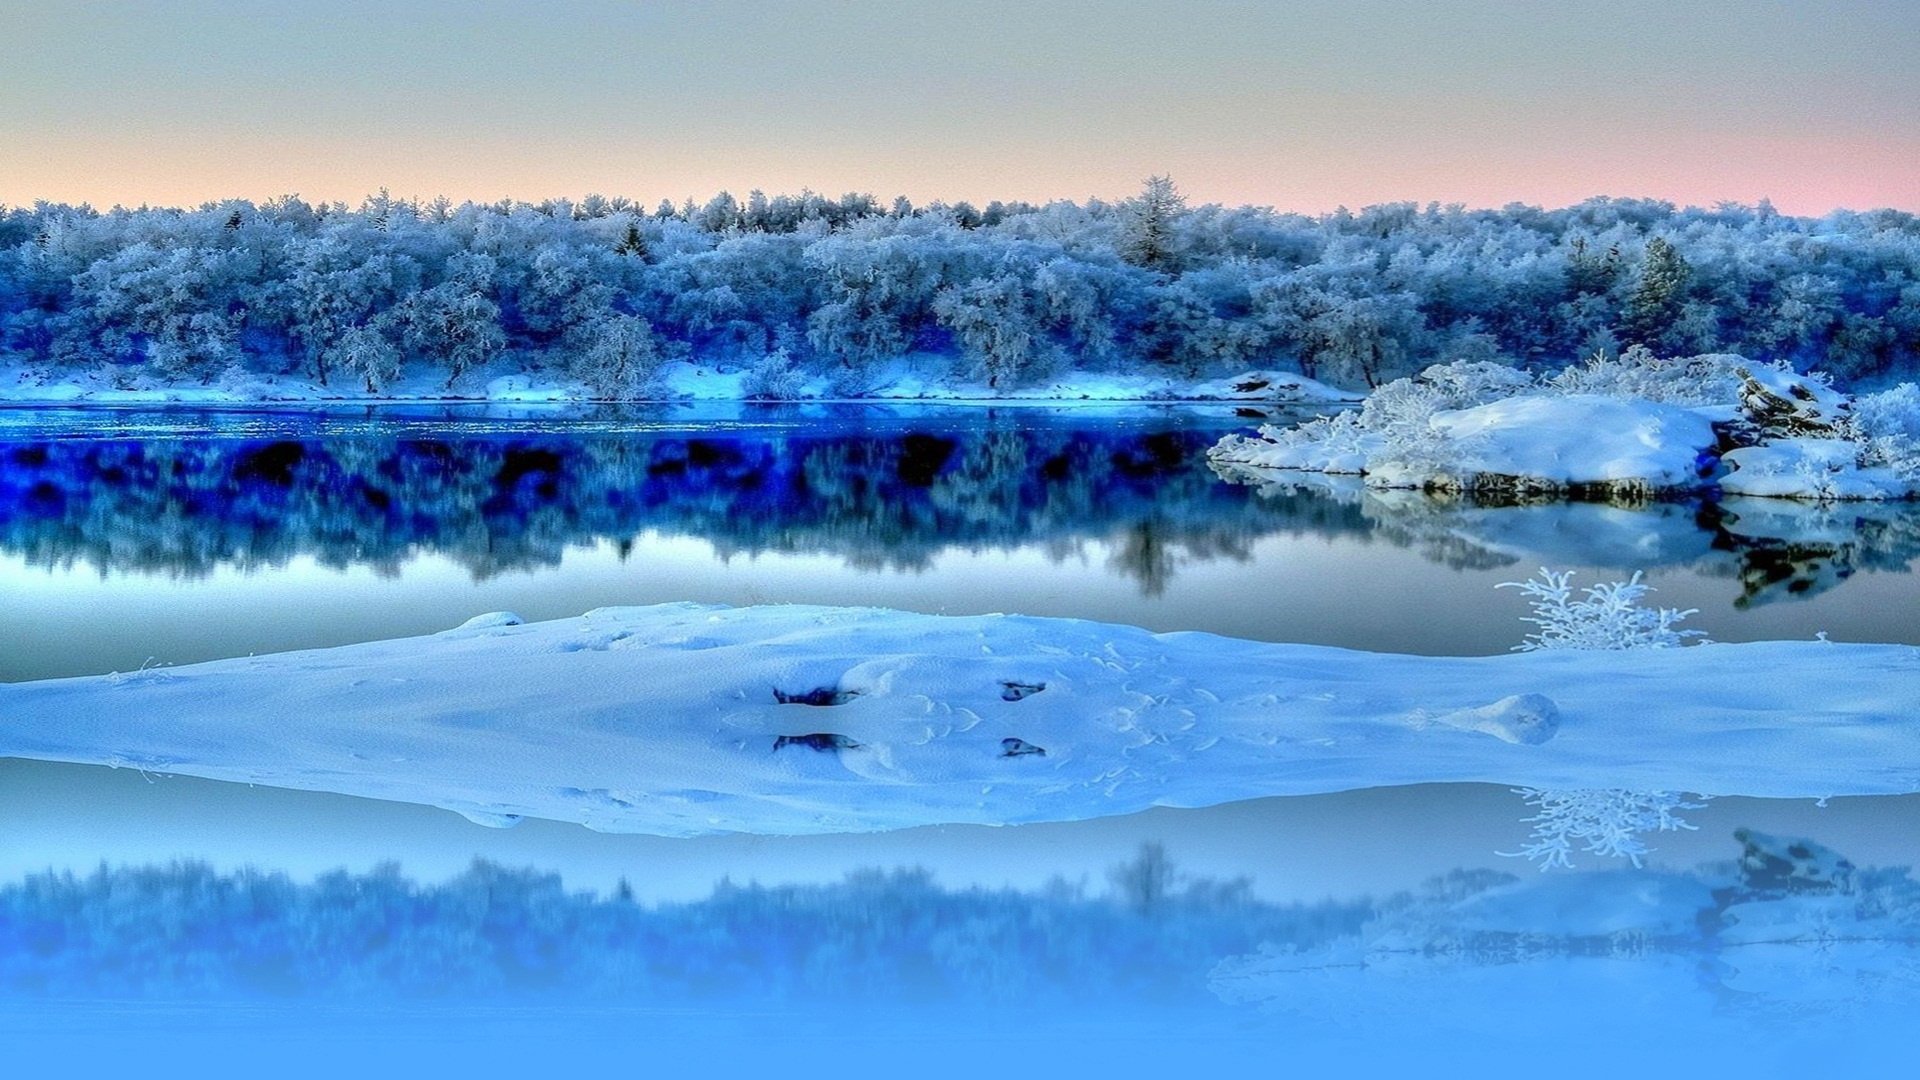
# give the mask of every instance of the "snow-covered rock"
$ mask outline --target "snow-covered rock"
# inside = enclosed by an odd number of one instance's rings
[[[1765,441],[1780,438],[1834,438],[1844,436],[1850,416],[1850,399],[1822,380],[1763,365],[1750,365],[1740,368],[1739,405],[1743,416]]]
[[[1916,791],[1920,777],[1920,648],[1788,641],[1613,652],[1556,651],[1477,658],[1401,656],[1020,616],[938,617],[879,610],[790,606],[735,609],[676,604],[594,611],[578,618],[516,626],[494,619],[478,630],[168,668],[163,679],[84,678],[0,685],[0,755],[112,765],[441,806],[497,824],[514,815],[573,821],[609,831],[815,833],[938,824],[1066,820],[1277,795],[1444,781],[1492,782],[1546,789],[1619,788],[1785,797]]]

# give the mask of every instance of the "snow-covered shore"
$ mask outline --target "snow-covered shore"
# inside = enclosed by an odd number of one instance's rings
[[[1379,388],[1360,409],[1285,427],[1265,424],[1252,436],[1229,436],[1212,451],[1215,461],[1246,468],[1360,475],[1370,487],[1481,493],[1499,498],[1550,496],[1636,498],[1713,489],[1735,495],[1827,501],[1893,500],[1920,497],[1920,395],[1911,384],[1856,400],[1833,389],[1824,379],[1721,354],[1663,360],[1641,349],[1618,359],[1603,355],[1544,379],[1495,364],[1460,362],[1438,366]]]
[[[1624,788],[1792,798],[1920,791],[1920,648],[1789,641],[1615,652],[1554,651],[1468,659],[1387,655],[1024,616],[936,617],[870,609],[674,605],[596,610],[578,618],[529,625],[500,614],[439,635],[97,677],[0,685],[0,755],[116,766],[443,806],[490,825],[534,815],[607,830],[667,834],[867,831],[939,823],[1004,823],[1081,819],[1146,809],[1421,782],[1480,781],[1544,788]]]
[[[463,378],[450,388],[438,374],[416,370],[371,393],[347,380],[325,386],[307,377],[245,373],[201,383],[99,371],[54,373],[18,368],[0,371],[0,405],[202,405],[487,403],[492,404],[558,404],[608,401],[589,386],[559,371],[525,370],[504,364]],[[856,393],[818,376],[798,381],[778,400],[966,403],[1183,402],[1238,402],[1275,405],[1319,405],[1355,402],[1360,396],[1293,373],[1255,370],[1224,378],[1184,379],[1162,375],[1078,372],[1008,388],[994,388],[982,380],[950,377],[937,359],[907,357],[878,369]],[[718,402],[754,400],[749,371],[678,361],[664,365],[653,391],[634,402]]]

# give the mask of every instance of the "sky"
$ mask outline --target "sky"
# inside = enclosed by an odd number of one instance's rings
[[[289,194],[354,203],[383,186],[402,196],[484,200],[608,194],[645,200],[814,189],[961,200],[1125,197],[1150,173],[1170,173],[1192,200],[1314,211],[1393,200],[1562,206],[1593,195],[1648,196],[1701,205],[1768,198],[1787,212],[1920,206],[1920,0],[1632,0],[1543,2],[1334,0],[892,3],[869,0],[433,2],[148,0],[138,5],[42,0],[7,13],[0,34],[0,203],[183,204]]]

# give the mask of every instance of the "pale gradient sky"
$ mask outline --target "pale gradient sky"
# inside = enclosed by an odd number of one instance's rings
[[[164,0],[109,5],[52,0],[14,5],[0,28],[0,202],[183,203],[290,193],[352,202],[383,185],[402,195],[487,199],[618,193],[644,200],[801,189],[982,200],[1128,195],[1146,173],[1170,172],[1193,199],[1316,211],[1399,199],[1563,205],[1594,194],[1647,195],[1700,204],[1767,197],[1793,213],[1884,206],[1920,209],[1920,0],[1817,3],[1770,0],[1315,2],[1049,3],[659,2],[438,3]]]

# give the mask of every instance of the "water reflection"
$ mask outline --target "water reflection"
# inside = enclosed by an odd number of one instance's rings
[[[507,436],[417,439],[111,440],[0,442],[0,546],[39,566],[88,565],[109,573],[203,576],[223,567],[268,568],[305,555],[328,567],[370,566],[390,572],[420,553],[444,554],[479,578],[558,564],[565,550],[605,541],[627,546],[643,531],[707,538],[722,557],[774,553],[831,554],[860,569],[918,570],[943,551],[1042,545],[1063,557],[1088,538],[1112,539],[1111,567],[1151,596],[1164,590],[1179,557],[1245,560],[1249,539],[1284,528],[1362,529],[1363,521],[1318,520],[1286,502],[1250,499],[1198,466],[1213,434],[1195,430],[1061,429],[991,426],[966,430],[865,434]]]
[[[1364,539],[1406,548],[1450,569],[1479,570],[1535,564],[1690,568],[1738,582],[1740,608],[1819,594],[1863,571],[1905,571],[1920,554],[1920,508],[1910,504],[1813,504],[1760,500],[1505,505],[1368,489],[1354,481],[1204,467],[1211,427],[1061,426],[1006,420],[927,430],[812,432],[761,429],[540,435],[504,433],[411,437],[23,440],[0,443],[0,548],[40,567],[89,566],[106,573],[203,577],[223,568],[269,569],[303,556],[329,568],[368,567],[390,574],[421,554],[445,555],[478,579],[558,565],[567,550],[611,542],[624,557],[642,532],[702,538],[720,555],[827,554],[856,569],[924,571],[944,552],[1038,547],[1064,559],[1094,539],[1108,546],[1107,565],[1146,596],[1161,595],[1183,563],[1248,560],[1256,540],[1277,535]]]
[[[1492,587],[1544,565],[1583,568],[1583,581],[1646,570],[1664,605],[1702,610],[1692,623],[1722,641],[1833,635],[1837,640],[1916,641],[1920,507],[1882,504],[1821,507],[1773,501],[1492,506],[1370,491],[1340,482],[1230,483],[1209,469],[1203,452],[1222,432],[1245,425],[1229,411],[879,408],[756,409],[736,406],[722,414],[513,418],[445,410],[370,414],[0,410],[0,592],[19,632],[0,653],[0,681],[76,675],[435,632],[485,610],[512,609],[531,619],[564,618],[601,605],[673,602],[852,604],[958,614],[1010,611],[1375,650],[1455,655],[1501,653],[1519,640],[1521,605]]]
[[[1019,1001],[1033,1007],[1245,1006],[1344,1027],[1419,1015],[1510,1025],[1597,992],[1612,1006],[1656,1006],[1670,1020],[1732,1014],[1752,1019],[1883,1011],[1920,1002],[1920,887],[1906,867],[1865,869],[1816,841],[1739,829],[1725,861],[1690,869],[1515,875],[1480,869],[1455,871],[1407,891],[1346,900],[1276,903],[1255,897],[1247,880],[1186,875],[1161,844],[1147,843],[1097,885],[1060,878],[1037,890],[943,886],[925,869],[863,869],[824,886],[719,883],[699,901],[642,904],[626,881],[603,893],[568,891],[558,875],[479,862],[445,883],[419,883],[391,864],[363,873],[336,871],[305,881],[254,869],[223,872],[197,862],[33,874],[0,890],[0,998],[236,1000],[287,998],[645,1001],[730,1008],[833,1004]]]
[[[1685,567],[1738,582],[1734,606],[1741,609],[1825,593],[1862,571],[1906,572],[1920,555],[1920,507],[1911,502],[1821,503],[1743,497],[1618,503],[1553,501],[1515,502],[1369,488],[1356,478],[1293,474],[1218,463],[1215,468],[1224,480],[1247,486],[1278,506],[1293,507],[1305,496],[1357,510],[1368,535],[1415,550],[1434,562],[1462,570],[1573,564],[1646,569]]]

